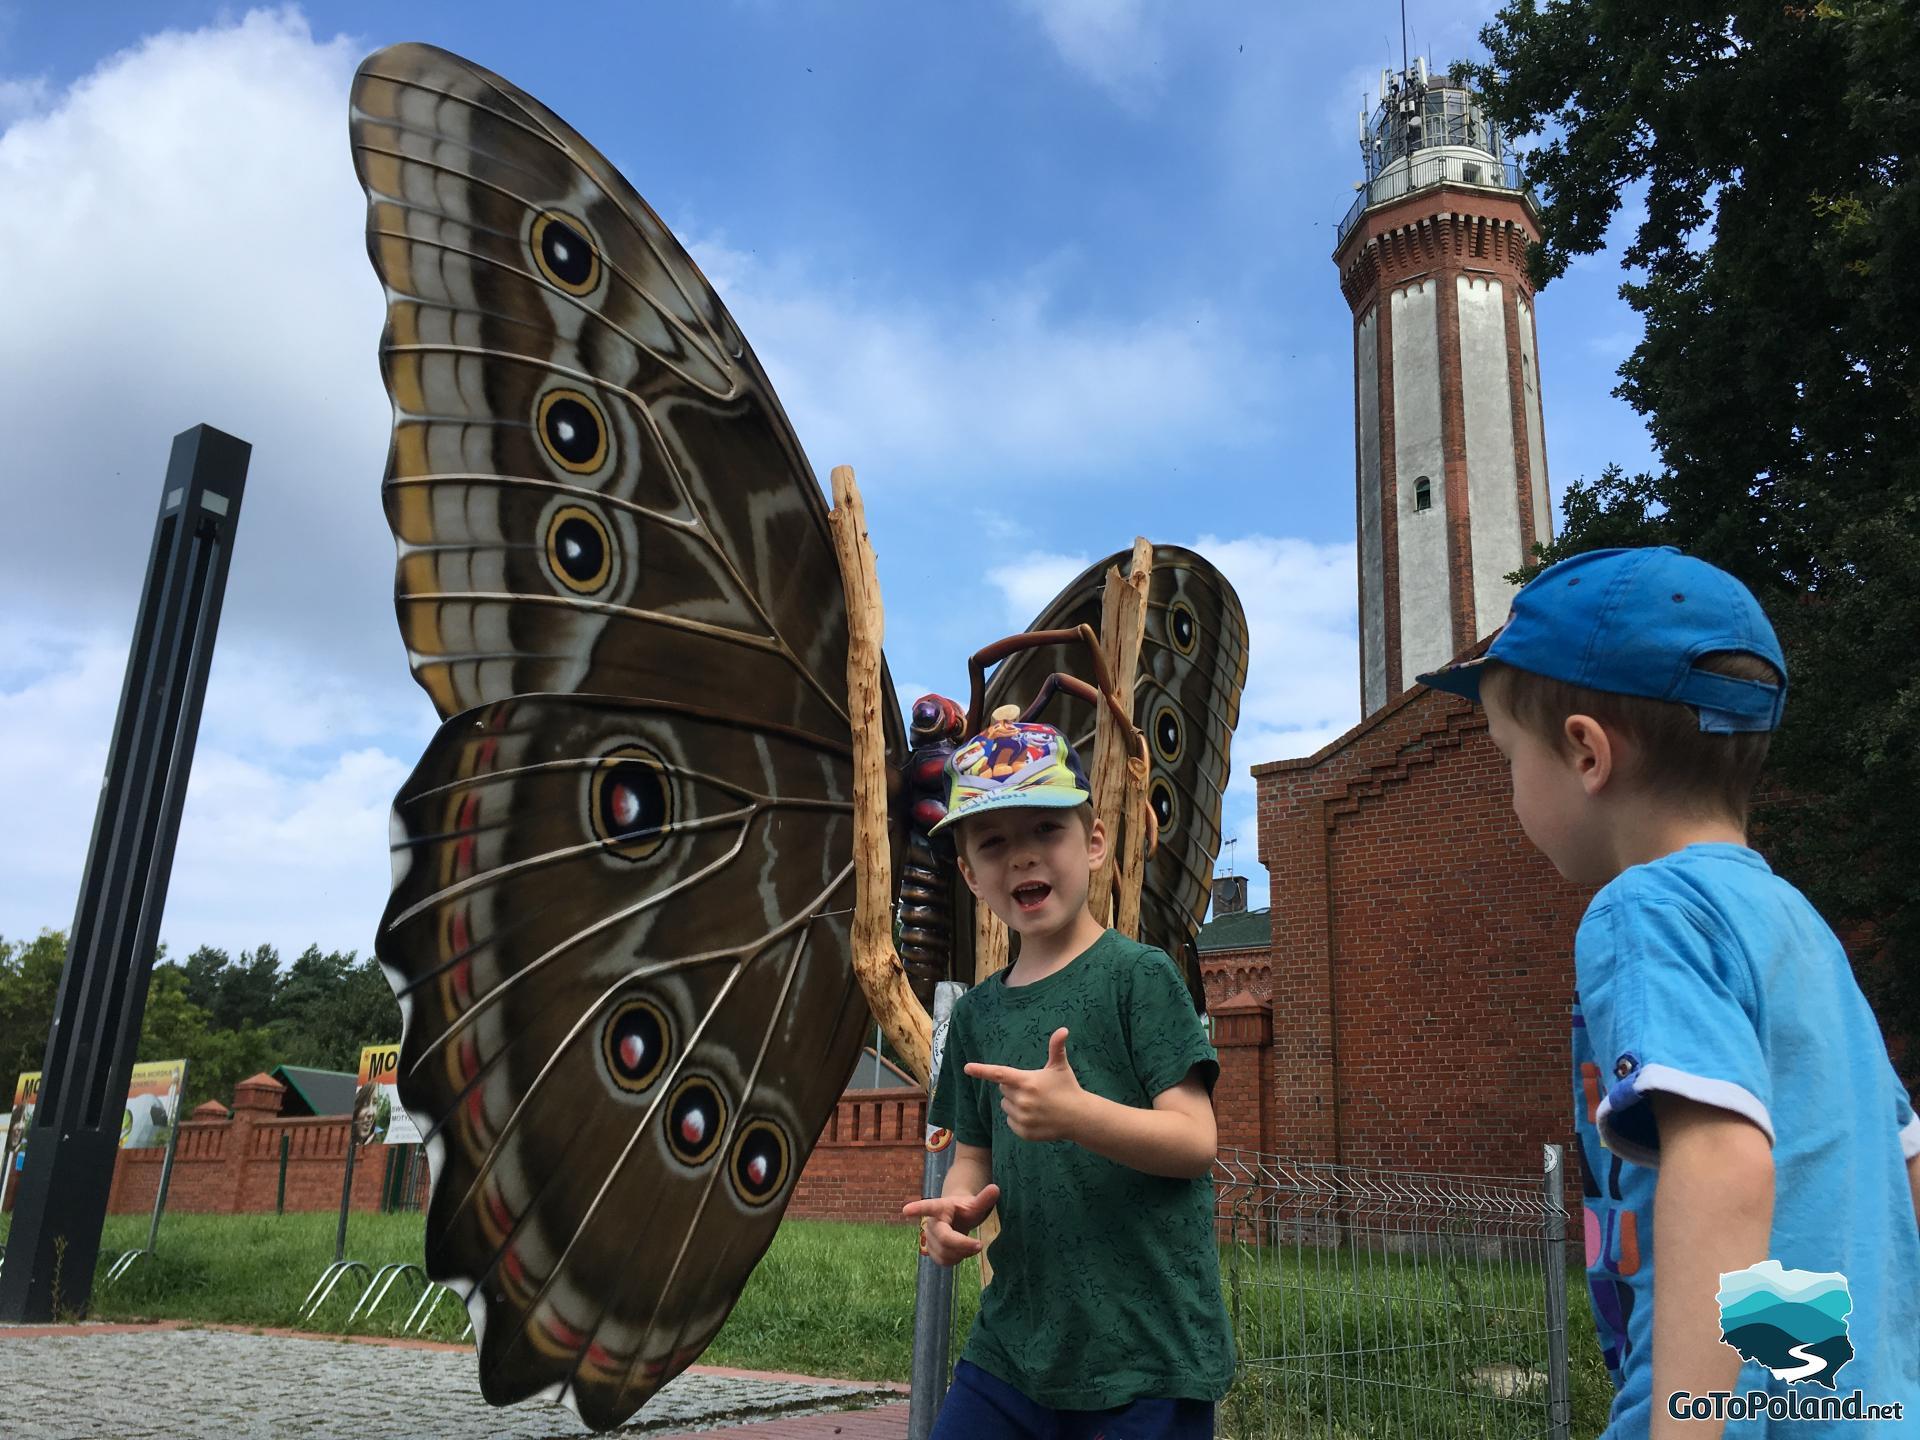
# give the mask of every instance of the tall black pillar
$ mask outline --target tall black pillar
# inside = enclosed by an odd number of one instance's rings
[[[44,1072],[0,1282],[0,1321],[41,1322],[86,1312],[120,1137],[120,1123],[141,1024],[251,448],[243,441],[201,424],[174,440],[95,822],[43,1065]]]

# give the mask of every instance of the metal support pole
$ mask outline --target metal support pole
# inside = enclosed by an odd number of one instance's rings
[[[287,1173],[290,1153],[290,1133],[283,1130],[280,1136],[276,1210],[276,1215],[284,1215]]]
[[[344,1174],[336,1238],[334,1261],[336,1265],[344,1261],[345,1242],[352,1191],[352,1186],[358,1146],[349,1127],[347,1159]]]
[[[183,1066],[179,1096],[176,1100],[169,1136],[151,1218],[147,1251],[152,1252],[156,1249],[158,1227],[165,1208],[183,1116],[184,1100],[186,1094],[185,1071]]]
[[[948,1383],[948,1354],[952,1322],[953,1272],[923,1253],[918,1261],[907,1440],[927,1440],[938,1417]],[[951,1135],[928,1126],[923,1164],[922,1198],[940,1196],[953,1158]],[[953,1006],[966,987],[953,981],[937,984],[934,1000],[930,1074],[937,1083]]]
[[[8,1263],[0,1272],[0,1321],[36,1323],[87,1311],[119,1140],[119,1117],[131,1077],[251,449],[247,443],[202,424],[175,437],[43,1068],[44,1078],[30,1134],[34,1165],[21,1177]]]
[[[1564,1207],[1564,1153],[1561,1145],[1544,1145],[1544,1189],[1546,1205],[1546,1289],[1548,1356],[1548,1433],[1551,1440],[1568,1440],[1570,1423],[1570,1389],[1567,1335],[1568,1325],[1566,1217]]]

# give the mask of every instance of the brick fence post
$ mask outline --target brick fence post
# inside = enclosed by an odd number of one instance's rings
[[[1219,1146],[1269,1152],[1272,1144],[1272,1004],[1243,990],[1210,1007],[1214,1042],[1219,1055],[1220,1072],[1214,1093]]]
[[[231,1124],[226,1137],[226,1173],[222,1188],[228,1198],[225,1213],[241,1213],[245,1208],[245,1188],[248,1169],[253,1159],[255,1127],[278,1117],[286,1087],[268,1075],[261,1072],[241,1082],[235,1088]]]

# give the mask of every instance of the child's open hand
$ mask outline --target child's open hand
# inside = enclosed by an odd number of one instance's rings
[[[902,1208],[905,1216],[922,1218],[922,1250],[943,1267],[950,1267],[981,1251],[981,1242],[966,1233],[978,1227],[993,1210],[1000,1188],[990,1183],[973,1195],[944,1196],[910,1202]]]
[[[1083,1091],[1067,1058],[1066,1048],[1069,1031],[1063,1026],[1050,1036],[1048,1062],[1035,1071],[975,1062],[964,1066],[966,1075],[999,1085],[1002,1093],[1001,1107],[1014,1134],[1023,1140],[1046,1141],[1072,1138],[1088,1092]]]

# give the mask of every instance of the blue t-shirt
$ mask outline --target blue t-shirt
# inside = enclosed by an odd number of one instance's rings
[[[1791,1326],[1807,1319],[1791,1293],[1796,1285],[1846,1328],[1844,1340],[1819,1339],[1832,1385],[1776,1378],[1775,1369],[1806,1369],[1814,1359],[1803,1347],[1822,1322],[1797,1335],[1751,1323],[1770,1302],[1743,1281],[1722,1290],[1723,1321],[1746,1359],[1734,1388],[1805,1399],[1862,1392],[1865,1403],[1905,1402],[1903,1422],[1730,1419],[1727,1437],[1894,1436],[1920,1427],[1920,1240],[1904,1160],[1920,1150],[1920,1126],[1841,945],[1808,901],[1746,846],[1701,843],[1623,872],[1594,896],[1577,934],[1573,1038],[1576,1119],[1585,1170],[1585,1250],[1598,1335],[1618,1389],[1603,1440],[1646,1436],[1653,1407],[1668,1402],[1652,1392],[1653,1214],[1660,1145],[1649,1095],[1673,1094],[1744,1116],[1766,1133],[1774,1148],[1775,1196],[1768,1257],[1789,1271],[1839,1272],[1846,1284],[1787,1279],[1771,1289],[1789,1305],[1769,1316]],[[1774,1352],[1798,1339],[1793,1360]]]

